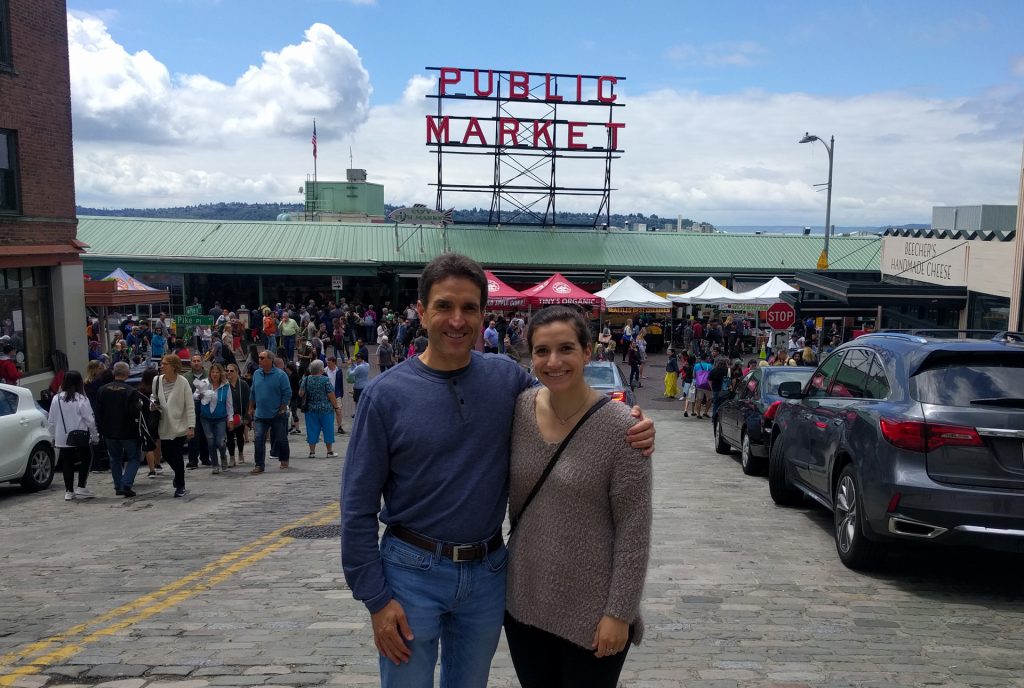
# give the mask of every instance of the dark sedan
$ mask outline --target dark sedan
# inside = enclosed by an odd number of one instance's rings
[[[616,364],[607,361],[588,363],[584,368],[584,377],[587,384],[594,389],[607,395],[614,401],[620,401],[631,407],[635,404],[633,392],[624,382],[622,374]]]
[[[750,475],[760,474],[766,466],[774,417],[783,400],[778,394],[779,384],[786,382],[797,382],[802,386],[809,380],[814,369],[810,367],[764,367],[751,370],[740,382],[737,388],[722,405],[713,421],[715,448],[718,453],[726,454],[738,448],[741,455],[741,466],[744,473]]]

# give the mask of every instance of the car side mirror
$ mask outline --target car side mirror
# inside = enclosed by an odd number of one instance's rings
[[[787,381],[782,383],[779,385],[778,392],[779,396],[788,399],[795,399],[802,398],[802,384],[798,381]]]

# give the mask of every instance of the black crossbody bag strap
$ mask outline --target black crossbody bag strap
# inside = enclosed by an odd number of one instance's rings
[[[610,400],[607,396],[602,396],[580,419],[558,446],[538,480],[528,495],[522,507],[517,515],[513,517],[510,515],[510,524],[509,539],[515,530],[523,515],[540,490],[552,471],[561,455],[578,430],[587,420]]]

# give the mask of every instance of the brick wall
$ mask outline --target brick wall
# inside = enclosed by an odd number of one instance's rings
[[[21,210],[21,216],[0,215],[0,245],[65,243],[76,237],[76,230],[69,66],[65,0],[9,0],[13,72],[0,70],[0,128],[17,130]]]

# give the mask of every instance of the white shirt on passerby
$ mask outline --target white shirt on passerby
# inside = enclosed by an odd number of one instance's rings
[[[48,416],[48,428],[55,447],[60,448],[68,448],[67,439],[68,434],[75,430],[88,430],[90,437],[90,441],[95,444],[100,440],[92,408],[87,397],[83,394],[75,393],[70,401],[64,401],[65,393],[61,392],[53,397]]]

